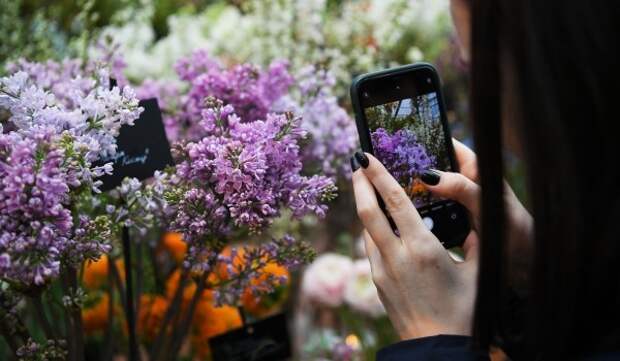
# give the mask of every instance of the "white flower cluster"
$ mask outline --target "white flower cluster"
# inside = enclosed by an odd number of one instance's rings
[[[449,28],[447,0],[369,0],[347,1],[335,8],[324,0],[250,0],[243,3],[244,12],[231,5],[216,3],[198,14],[177,14],[168,18],[169,34],[156,42],[150,23],[151,12],[148,7],[124,25],[111,27],[104,31],[104,36],[110,36],[120,45],[128,66],[127,73],[130,78],[137,81],[148,78],[169,79],[174,78],[173,65],[178,59],[189,54],[195,49],[204,48],[224,61],[231,63],[249,62],[265,66],[275,59],[287,58],[295,71],[309,64],[324,66],[330,70],[337,80],[337,95],[341,98],[346,96],[346,88],[353,74],[370,71],[382,67],[428,59],[435,55],[444,42],[440,40]]]

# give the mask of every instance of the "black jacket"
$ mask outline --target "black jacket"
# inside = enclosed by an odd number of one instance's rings
[[[471,338],[466,336],[440,335],[438,336],[427,337],[404,341],[389,346],[379,351],[377,355],[377,361],[411,361],[415,360],[424,361],[489,361],[490,359],[487,352],[472,350],[469,346]],[[599,354],[581,359],[583,361],[603,361],[620,360],[620,351]]]

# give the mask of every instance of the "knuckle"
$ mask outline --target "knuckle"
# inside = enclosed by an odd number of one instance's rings
[[[410,201],[404,192],[401,188],[392,188],[386,192],[384,197],[384,201],[388,210],[392,211],[400,209],[407,205],[405,204]]]
[[[453,192],[457,195],[461,195],[465,192],[467,191],[467,183],[458,175],[453,175],[454,179],[452,188]]]
[[[468,198],[475,193],[475,189],[470,182],[464,176],[460,175],[455,175],[455,179],[453,183],[452,192],[457,200],[460,200]]]
[[[386,279],[385,273],[382,270],[374,269],[372,271],[372,279],[377,288],[381,288],[381,286],[385,283]]]
[[[436,248],[433,244],[427,244],[428,242],[424,242],[423,244],[417,245],[413,253],[412,257],[415,263],[419,268],[423,269],[427,268],[434,267],[439,263],[439,253]]]
[[[376,207],[368,205],[364,205],[366,206],[361,206],[357,208],[357,212],[360,219],[364,222],[372,220],[377,214],[378,209]]]

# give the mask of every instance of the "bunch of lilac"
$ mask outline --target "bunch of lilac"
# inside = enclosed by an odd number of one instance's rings
[[[336,190],[332,180],[326,177],[317,175],[309,177],[301,175],[302,165],[299,143],[306,135],[299,125],[300,120],[289,113],[276,114],[268,113],[264,120],[243,122],[232,106],[210,97],[204,103],[199,124],[205,137],[195,142],[176,144],[174,153],[178,163],[175,172],[159,179],[165,186],[161,187],[168,211],[171,227],[175,230],[183,233],[189,247],[185,266],[200,272],[210,272],[222,247],[231,236],[241,233],[259,233],[271,224],[274,219],[280,216],[282,209],[288,209],[296,219],[309,214],[324,216],[327,209],[326,202],[333,198]],[[302,252],[279,261],[297,263],[308,256]],[[277,255],[277,250],[266,248],[269,252]]]
[[[382,162],[394,177],[402,184],[409,184],[410,180],[415,177],[419,177],[422,173],[434,166],[435,162],[435,157],[428,154],[423,144],[419,143],[414,133],[408,129],[401,129],[391,134],[383,128],[377,128],[371,135],[371,139],[375,154]]]
[[[251,64],[242,64],[227,68],[222,66],[204,51],[200,50],[190,56],[179,61],[176,67],[180,79],[188,84],[187,94],[179,96],[180,87],[173,83],[147,80],[138,89],[138,96],[142,99],[150,97],[157,97],[164,112],[164,120],[169,138],[174,141],[181,139],[197,140],[205,134],[200,125],[204,99],[210,96],[220,99],[226,104],[233,106],[237,114],[244,123],[266,118],[268,112],[283,113],[289,111],[301,117],[301,126],[310,134],[302,148],[302,158],[305,172],[310,173],[319,171],[330,177],[342,176],[346,178],[351,174],[347,166],[347,159],[357,146],[357,135],[353,121],[339,104],[337,98],[332,91],[335,85],[335,78],[326,70],[311,66],[304,67],[297,75],[290,74],[287,61],[274,61],[267,69],[263,70]]]
[[[302,127],[308,130],[310,137],[310,142],[303,150],[304,163],[307,168],[315,168],[332,177],[341,176],[349,179],[351,173],[346,161],[358,146],[358,137],[354,122],[344,109],[338,103],[337,97],[332,93],[337,81],[329,71],[312,66],[308,66],[301,69],[297,76],[300,104],[293,110],[302,115]]]
[[[125,124],[133,125],[142,110],[132,88],[125,86],[122,90],[118,87],[110,88],[110,74],[106,67],[96,63],[83,64],[78,60],[65,60],[62,64],[51,61],[42,64],[21,60],[8,66],[13,75],[2,79],[0,91],[0,107],[8,109],[11,114],[10,122],[19,132],[31,137],[42,128],[56,135],[66,134],[72,138],[76,153],[85,153],[85,157],[88,162],[112,155],[116,152],[115,138],[118,134],[121,126]]]
[[[265,118],[275,102],[286,94],[293,82],[293,78],[288,72],[287,62],[279,61],[272,63],[268,69],[264,71],[251,64],[242,64],[233,66],[229,69],[222,66],[214,60],[203,50],[198,50],[187,58],[181,59],[176,66],[177,73],[181,80],[189,83],[189,90],[182,104],[182,110],[177,118],[177,122],[188,127],[187,131],[182,138],[194,140],[199,139],[204,133],[197,123],[204,107],[204,99],[210,96],[217,98],[230,105],[234,108],[238,116],[246,122],[250,122]]]
[[[49,62],[42,64],[20,61],[8,67],[15,72],[0,79],[0,107],[9,111],[9,117],[0,139],[0,278],[23,288],[43,285],[58,276],[62,265],[75,268],[86,259],[98,258],[101,253],[109,251],[112,223],[107,215],[93,216],[88,212],[94,194],[98,192],[99,182],[95,179],[112,171],[111,164],[94,167],[93,162],[102,156],[113,155],[116,150],[115,136],[123,124],[131,124],[142,112],[131,89],[109,88],[109,76],[105,69],[93,64],[81,66],[79,61],[69,60],[62,63]]]

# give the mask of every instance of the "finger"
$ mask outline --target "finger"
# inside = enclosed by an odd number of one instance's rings
[[[421,178],[428,190],[432,192],[434,196],[451,199],[460,203],[466,207],[475,219],[479,219],[479,207],[480,187],[470,179],[459,173],[437,171],[436,169],[428,172],[430,172],[439,176],[439,182],[433,185],[426,182],[431,180],[426,177],[428,173],[424,174]]]
[[[365,153],[369,160],[367,168],[363,169],[363,172],[381,196],[390,215],[394,221],[401,235],[408,239],[418,239],[417,234],[428,231],[413,204],[411,200],[407,195],[402,187],[387,170],[380,161],[370,154]]]
[[[454,144],[455,153],[459,167],[459,172],[474,182],[478,182],[478,178],[477,159],[476,154],[468,147],[464,144],[452,137],[453,146]]]
[[[479,255],[479,248],[480,244],[478,235],[475,231],[471,231],[462,246],[464,253],[465,263],[477,263]]]
[[[371,271],[377,271],[377,267],[381,267],[381,254],[379,250],[368,231],[364,229],[363,235],[366,252],[370,262],[371,266]]]
[[[367,230],[374,238],[381,252],[386,255],[397,251],[397,248],[401,243],[400,239],[395,235],[388,221],[386,216],[379,205],[374,188],[363,172],[355,171],[352,177],[354,193],[358,215]]]

